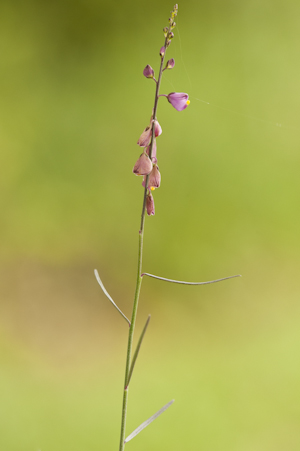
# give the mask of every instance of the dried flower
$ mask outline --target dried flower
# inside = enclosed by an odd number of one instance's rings
[[[184,93],[177,93],[173,92],[166,96],[168,100],[171,104],[177,111],[181,111],[185,109],[190,103],[190,102],[188,99],[188,94]]]
[[[148,178],[148,180],[147,187],[149,191],[151,190],[152,192],[155,188],[159,188],[160,187],[161,179],[161,175],[158,167],[156,163],[155,165],[154,163],[153,168]],[[142,186],[145,187],[147,176],[145,175],[143,179]]]
[[[154,121],[155,125],[155,137],[157,137],[162,134],[162,129],[160,125],[157,120]]]
[[[156,152],[156,139],[154,139],[152,150],[152,153],[151,158],[153,163],[157,163]],[[150,157],[150,145],[146,148],[146,152],[149,157]]]
[[[151,193],[148,193],[146,199],[146,206],[147,214],[150,216],[155,214],[155,210],[154,201],[153,197]]]
[[[150,65],[148,65],[144,68],[143,73],[143,75],[147,78],[153,78],[154,76],[154,71]]]
[[[144,151],[140,156],[135,165],[133,169],[133,173],[137,175],[149,175],[152,170],[153,165],[152,162],[146,152]]]
[[[152,132],[151,127],[149,126],[145,128],[145,129],[141,135],[137,143],[139,146],[144,147],[148,146],[151,140]]]

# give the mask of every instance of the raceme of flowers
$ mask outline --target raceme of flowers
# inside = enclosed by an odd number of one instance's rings
[[[141,147],[143,147],[143,151],[134,166],[133,173],[140,176],[143,176],[142,186],[146,189],[146,210],[148,215],[154,215],[155,213],[154,201],[152,193],[155,189],[160,187],[161,180],[161,176],[157,162],[157,147],[156,138],[162,133],[162,129],[156,118],[151,115],[150,123],[143,131],[137,143]],[[190,103],[188,94],[184,93],[171,92],[170,94],[166,95],[165,94],[157,95],[156,101],[157,103],[159,97],[166,97],[169,103],[178,111],[183,111]],[[169,28],[164,28],[165,42],[165,46],[161,47],[160,52],[161,59],[163,59],[166,52],[166,48],[170,45],[171,39],[175,36],[171,30],[175,27],[174,17],[176,16],[176,11],[174,12],[169,20],[170,25]],[[143,70],[143,74],[146,78],[153,79],[158,85],[153,68],[148,64]],[[164,70],[168,70],[174,68],[175,64],[175,60],[171,58],[160,72],[159,81]]]

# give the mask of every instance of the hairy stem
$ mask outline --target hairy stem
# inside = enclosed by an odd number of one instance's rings
[[[125,446],[125,431],[127,410],[128,392],[127,382],[129,374],[131,361],[133,338],[137,314],[138,305],[142,279],[142,265],[143,243],[145,216],[146,207],[147,189],[149,174],[146,179],[144,193],[139,236],[138,262],[136,286],[132,313],[131,324],[129,329],[125,375],[124,391],[123,398],[122,415],[121,430],[119,451],[123,451]],[[167,48],[166,44],[167,42],[167,37],[165,40],[165,50],[164,54],[161,58],[161,62],[158,80],[157,79],[153,113],[153,121],[156,119],[156,114],[159,95],[159,91],[162,75],[165,56]],[[152,122],[152,136],[149,154],[150,160],[152,156],[152,152],[155,136],[155,127],[154,122]]]

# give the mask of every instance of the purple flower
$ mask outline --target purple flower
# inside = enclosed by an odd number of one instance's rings
[[[188,99],[188,94],[184,93],[177,93],[173,92],[166,96],[168,100],[171,104],[177,111],[181,111],[185,109],[190,103],[190,102]]]
[[[144,68],[143,73],[143,75],[147,78],[153,78],[154,76],[154,71],[150,65],[148,65]]]
[[[160,56],[163,57],[165,53],[165,47],[163,47],[165,46],[161,47],[160,52]]]
[[[144,151],[140,156],[135,165],[133,169],[133,173],[137,175],[149,175],[152,170],[153,165],[152,162],[149,157]]]
[[[161,175],[158,167],[157,164],[154,164],[151,172],[148,179],[148,183],[147,188],[152,191],[156,188],[158,188],[160,187],[161,179]],[[148,176],[144,176],[144,180],[143,181],[142,186],[145,187],[146,177]]]
[[[145,128],[145,129],[141,135],[137,143],[139,146],[144,147],[148,146],[151,140],[152,132],[151,127],[149,126]]]
[[[153,163],[157,163],[156,152],[156,139],[154,139],[153,145],[151,158]],[[150,145],[146,148],[146,152],[149,157],[150,155]]]
[[[172,69],[175,65],[175,61],[172,57],[172,59],[168,60],[166,65],[166,69]]]
[[[148,193],[146,199],[146,206],[147,214],[150,216],[155,214],[155,210],[154,201],[153,197],[151,193]]]

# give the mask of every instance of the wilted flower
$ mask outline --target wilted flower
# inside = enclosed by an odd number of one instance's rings
[[[155,125],[155,137],[158,137],[161,133],[162,135],[162,129],[160,125],[157,120],[154,121]]]
[[[165,69],[172,69],[175,65],[175,61],[173,58],[169,60],[168,59]]]
[[[151,158],[153,163],[157,163],[156,152],[156,139],[154,139],[152,150],[152,153]],[[146,148],[146,152],[149,157],[150,157],[150,145]]]
[[[156,163],[155,165],[154,163],[153,168],[148,178],[148,182],[147,187],[149,190],[153,190],[160,187],[161,179],[161,175],[158,167]],[[145,187],[146,179],[147,176],[144,176],[144,180],[143,181],[142,186]]]
[[[154,76],[154,71],[150,65],[148,65],[144,68],[143,73],[143,75],[147,78],[153,78]]]
[[[148,146],[151,140],[152,132],[151,127],[149,126],[145,128],[145,129],[141,135],[137,143],[139,146],[144,147]]]
[[[140,156],[135,165],[133,169],[133,173],[137,175],[149,175],[152,170],[153,165],[152,162],[149,157],[144,151]]]
[[[147,214],[150,216],[155,214],[155,210],[154,201],[153,197],[151,193],[148,193],[146,199],[146,206]]]
[[[171,104],[176,110],[181,111],[185,109],[190,103],[190,102],[188,99],[188,94],[184,93],[177,93],[173,92],[166,96],[168,100]]]

